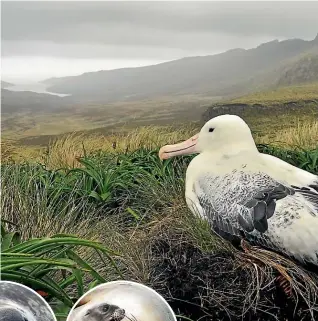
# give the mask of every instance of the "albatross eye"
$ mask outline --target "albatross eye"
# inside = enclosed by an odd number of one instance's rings
[[[213,132],[214,130],[214,128],[209,128],[209,132]]]

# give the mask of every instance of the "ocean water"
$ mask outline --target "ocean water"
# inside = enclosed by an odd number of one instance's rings
[[[48,91],[47,92],[47,87],[48,89],[49,85],[40,83],[27,83],[23,84],[16,84],[12,86],[2,87],[5,89],[12,91],[29,91],[37,93],[41,93],[55,95],[61,97],[72,96],[69,94],[61,94]]]

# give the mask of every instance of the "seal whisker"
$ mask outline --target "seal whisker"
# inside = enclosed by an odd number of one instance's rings
[[[131,318],[126,315],[125,316],[126,318],[131,321],[138,321],[136,317],[133,315],[132,314],[132,318]]]

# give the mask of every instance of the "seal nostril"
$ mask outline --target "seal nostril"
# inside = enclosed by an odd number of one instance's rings
[[[126,313],[124,309],[117,309],[113,314],[113,321],[120,321],[124,318]]]

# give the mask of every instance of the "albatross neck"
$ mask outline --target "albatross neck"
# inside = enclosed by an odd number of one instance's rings
[[[239,154],[257,155],[259,153],[255,143],[253,139],[252,140],[236,142],[229,142],[223,145],[219,145],[216,149],[209,149],[205,151],[209,153],[210,154],[217,155],[220,157],[230,157],[235,156]]]

